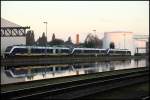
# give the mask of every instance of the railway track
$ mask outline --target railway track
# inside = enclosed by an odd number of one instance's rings
[[[65,82],[58,83],[52,84],[48,84],[40,86],[33,87],[21,89],[9,91],[3,92],[1,93],[2,99],[13,99],[15,100],[22,99],[41,98],[47,98],[51,99],[60,98],[68,98],[72,99],[77,98],[88,95],[98,92],[106,91],[111,89],[125,86],[133,84],[138,84],[136,83],[144,82],[148,81],[149,77],[148,79],[149,70],[148,68],[144,68],[141,70],[136,71],[132,72],[128,72],[120,74],[116,74],[109,76],[104,76],[86,79],[81,80],[77,80]]]

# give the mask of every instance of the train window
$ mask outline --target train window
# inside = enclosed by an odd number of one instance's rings
[[[96,50],[90,50],[90,53],[96,53]]]
[[[12,53],[18,53],[19,49],[20,48],[14,48],[14,49]]]
[[[33,73],[38,73],[46,71],[45,70],[45,68],[35,68],[30,71]]]
[[[121,51],[120,55],[121,54],[126,54],[126,51]]]
[[[41,53],[46,53],[46,49],[40,49]]]
[[[95,50],[89,50],[89,53],[95,53]]]
[[[119,51],[118,54],[124,54],[126,52],[122,51]]]
[[[65,53],[65,49],[61,49],[61,52],[59,53]]]
[[[55,67],[55,71],[60,71],[61,69],[61,67]]]
[[[53,71],[53,67],[50,67],[45,70],[49,71]]]
[[[125,54],[127,52],[125,51],[119,51],[115,53],[119,54]]]
[[[106,50],[102,50],[99,52],[103,53],[106,53]]]
[[[84,49],[84,53],[89,53],[91,51],[85,50]]]
[[[94,53],[94,50],[89,50],[89,53]]]
[[[38,70],[35,68],[34,68],[30,70],[32,71],[30,72],[34,73],[38,73]]]
[[[99,50],[96,50],[96,53],[99,53]]]
[[[25,69],[15,70],[17,69],[11,69],[12,73],[16,75],[25,74],[27,74],[27,70]]]
[[[21,52],[23,53],[27,53],[28,51],[28,49],[26,48],[21,48]]]
[[[78,53],[82,53],[82,50],[77,50]]]
[[[48,54],[49,53],[53,53],[53,49],[47,49]]]
[[[75,50],[74,53],[81,53],[81,50]]]
[[[109,53],[113,53],[114,52],[110,50]]]
[[[82,50],[84,54],[85,53],[91,53],[91,50]]]
[[[94,53],[94,50],[89,50],[89,53]]]
[[[129,51],[126,52],[129,54],[131,54],[131,52]]]
[[[63,71],[64,70],[69,70],[69,67],[67,66],[65,67],[61,67],[59,68]]]
[[[15,48],[13,51],[13,53],[27,53],[28,51],[28,49],[26,48]]]
[[[8,46],[5,51],[6,52],[10,52],[10,51],[12,48],[12,46]]]
[[[75,50],[79,53],[83,53],[85,51],[83,50]]]
[[[116,53],[117,54],[121,52],[117,51],[113,51],[113,53]]]
[[[59,53],[59,49],[56,49],[56,53]]]
[[[12,52],[13,53],[18,53],[19,49],[20,48],[14,48]]]
[[[87,50],[81,50],[81,53],[83,53]]]
[[[32,48],[31,51],[31,53],[45,53],[45,49]]]
[[[89,53],[94,53],[96,51],[94,50],[89,50]]]
[[[92,53],[96,53],[96,50],[92,50],[91,49]]]
[[[67,49],[63,49],[62,48],[61,53],[69,53],[69,50]]]
[[[114,51],[114,53],[118,54],[122,54],[124,52],[120,51]]]
[[[31,48],[31,53],[39,53],[39,49]]]

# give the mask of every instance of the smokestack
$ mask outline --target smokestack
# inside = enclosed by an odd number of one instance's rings
[[[79,45],[79,34],[77,34],[76,37],[76,44]]]

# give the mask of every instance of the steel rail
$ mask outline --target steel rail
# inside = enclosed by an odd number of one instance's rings
[[[143,75],[147,75],[148,74],[144,72],[148,72],[148,70],[143,70],[145,71],[139,71],[131,73],[128,73],[116,75],[109,77],[105,78],[107,77],[103,77],[103,79],[102,81],[102,77],[96,78],[95,77],[94,81],[91,79],[83,80],[73,81],[68,82],[64,83],[62,81],[61,85],[59,82],[59,84],[55,84],[45,85],[43,87],[41,86],[39,87],[35,87],[27,89],[15,90],[16,91],[3,92],[2,95],[3,96],[15,98],[21,98],[34,96],[43,94],[48,93],[53,93],[57,91],[63,91],[61,90],[71,89],[76,87],[80,87],[82,88],[83,86],[87,86],[91,84],[102,83],[110,82],[123,79],[127,78],[131,78],[136,77]],[[27,95],[23,96],[14,97],[18,95],[12,96],[17,93],[21,94],[20,93],[25,94]],[[31,94],[26,94],[27,93],[26,92],[30,93],[28,92],[32,92],[30,91],[31,89],[33,93],[34,92],[36,92],[36,93]],[[50,87],[51,85],[52,90],[49,89]],[[38,92],[35,91],[39,91],[37,90],[41,90],[40,92]],[[69,84],[67,88],[66,87],[67,84]],[[44,89],[44,92],[43,90],[42,92],[42,88]],[[47,89],[46,90],[46,92],[45,89],[46,88],[49,88]],[[98,79],[101,78],[101,80]],[[76,83],[75,85],[73,84]],[[79,83],[77,82],[79,81]],[[27,91],[25,92],[23,91]],[[57,86],[54,86],[55,85]],[[58,86],[59,85],[61,86]]]
[[[27,95],[25,95],[18,97],[12,98],[15,99],[23,99],[21,98],[26,99],[31,98],[42,97],[42,98],[46,96],[53,95],[55,95],[69,91],[75,91],[77,89],[84,89],[89,87],[94,86],[99,84],[103,86],[103,85],[107,84],[111,84],[112,82],[116,82],[117,80],[117,82],[125,79],[128,80],[134,78],[143,76],[148,75],[148,73],[146,74],[141,74],[143,75],[139,74],[141,75],[137,74],[139,75],[126,76],[119,78],[110,79],[104,80],[100,81],[102,80],[99,81],[87,83],[80,84],[78,85],[74,85],[69,87],[65,87],[52,90],[45,91],[43,92],[35,93]]]

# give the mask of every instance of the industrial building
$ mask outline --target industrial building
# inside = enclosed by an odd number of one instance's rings
[[[15,45],[26,45],[26,29],[28,29],[31,27],[23,27],[19,25],[7,20],[3,18],[1,18],[1,35],[0,33],[1,37],[1,56],[2,56],[5,50],[8,46]]]
[[[76,45],[79,45],[79,34],[77,34],[76,37]]]
[[[148,52],[146,51],[147,47],[146,43],[150,42],[149,41],[149,36],[147,35],[134,35],[133,37],[135,48],[135,53],[144,53]]]
[[[114,32],[106,32],[104,33],[103,44],[103,48],[108,49],[106,48],[110,48],[110,43],[113,42],[115,46],[116,49],[129,49],[131,51],[131,55],[134,55],[136,53],[146,53],[146,43],[148,40],[149,36],[147,35],[133,35],[133,33],[131,32],[121,31],[118,31]]]
[[[133,38],[132,40],[133,36],[133,33],[131,32],[115,31],[117,32],[106,32],[104,33],[103,44],[103,48],[107,48],[106,49],[110,47],[110,43],[113,42],[116,49],[128,49],[132,51],[131,53],[133,56],[134,51],[133,53],[134,49],[133,51]]]

